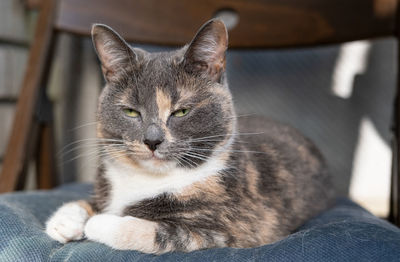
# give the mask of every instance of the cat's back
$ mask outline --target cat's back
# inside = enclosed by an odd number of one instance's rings
[[[304,162],[312,162],[315,166],[315,168],[326,168],[324,167],[316,167],[324,164],[324,160],[320,152],[310,139],[307,138],[296,129],[287,124],[268,118],[260,116],[245,116],[247,117],[238,118],[238,131],[239,129],[237,140],[249,150],[257,151],[261,151],[267,154],[272,153],[280,157],[279,160],[287,162],[296,159],[299,166]]]
[[[256,116],[238,118],[238,145],[245,151],[249,152],[249,159],[257,169],[256,175],[259,184],[258,189],[259,193],[265,197],[265,201],[269,206],[273,206],[281,212],[291,212],[291,216],[282,216],[282,219],[287,226],[295,228],[298,221],[303,221],[308,218],[327,208],[331,204],[334,197],[334,193],[327,168],[325,162],[321,153],[311,141],[294,128],[274,120]]]

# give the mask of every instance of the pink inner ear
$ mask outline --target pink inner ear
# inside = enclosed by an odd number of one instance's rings
[[[210,73],[214,75],[214,74],[218,76],[225,70],[226,62],[225,64],[226,59],[225,61],[225,55],[224,58],[219,60],[220,61],[216,61],[211,67],[211,71],[212,70]]]
[[[120,60],[119,56],[122,56],[119,53],[112,49],[112,43],[109,42],[111,41],[105,41],[104,44],[99,46],[98,51],[102,64],[107,70],[109,70],[113,71],[113,66],[114,68],[117,64],[118,60]]]
[[[108,79],[111,79],[114,74],[114,71],[110,70],[111,69],[108,69],[102,65],[101,67],[103,75]]]
[[[200,43],[197,49],[198,54],[200,60],[204,61],[207,66],[207,73],[212,76],[214,80],[219,78],[221,74],[225,69],[226,62],[225,61],[226,41],[220,37],[216,42],[214,38],[205,39]],[[201,66],[200,70],[205,70],[204,66]]]
[[[225,70],[225,52],[227,48],[228,40],[227,32],[225,26],[221,21],[216,20],[208,23],[204,25],[196,35],[194,39],[189,47],[188,57],[194,67],[198,70],[206,73],[214,79],[218,79],[223,71]]]
[[[114,46],[114,41],[104,41],[103,44],[98,45],[97,50],[102,66],[102,71],[107,80],[111,80],[119,70],[124,66],[124,62],[129,54],[129,53],[121,48],[122,47]]]

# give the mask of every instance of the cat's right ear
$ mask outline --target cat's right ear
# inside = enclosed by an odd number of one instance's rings
[[[101,62],[103,74],[107,82],[112,82],[117,80],[119,75],[124,74],[125,70],[129,67],[135,67],[137,63],[137,56],[130,46],[129,46],[121,36],[108,26],[101,24],[94,24],[91,31],[92,39],[96,52]]]

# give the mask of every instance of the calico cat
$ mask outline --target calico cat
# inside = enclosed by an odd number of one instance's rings
[[[225,54],[228,44],[227,30],[221,20],[213,19],[203,25],[190,44],[174,52],[149,53],[141,49],[131,47],[115,32],[105,25],[97,24],[92,27],[92,39],[101,64],[106,83],[98,103],[98,139],[102,156],[92,200],[67,203],[58,209],[47,222],[46,231],[49,236],[62,243],[86,237],[121,250],[129,249],[158,254],[171,251],[188,251],[216,247],[233,247],[240,248],[255,247],[276,241],[288,235],[310,218],[328,207],[333,197],[327,170],[321,155],[314,145],[295,130],[286,125],[256,117],[240,118],[236,116],[231,95],[225,76]]]

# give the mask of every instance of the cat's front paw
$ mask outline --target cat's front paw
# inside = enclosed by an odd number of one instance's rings
[[[121,217],[108,214],[99,214],[101,215],[96,215],[90,218],[86,224],[85,229],[85,234],[88,239],[105,244],[115,249],[122,250],[136,250],[148,253],[155,253],[158,251],[154,242],[156,235],[157,223],[129,216]]]
[[[121,249],[115,246],[114,242],[119,242],[118,238],[124,234],[124,231],[130,229],[124,226],[125,223],[132,220],[136,218],[128,216],[124,217],[120,217],[115,215],[107,214],[100,214],[92,217],[88,220],[85,226],[84,231],[86,237],[90,240],[106,244],[115,248]]]
[[[79,240],[83,238],[84,234],[84,229],[86,222],[92,214],[91,208],[87,202],[83,201],[78,201],[65,204],[56,211],[50,218],[46,223],[46,233],[52,238],[62,243],[65,243],[74,240]]]

